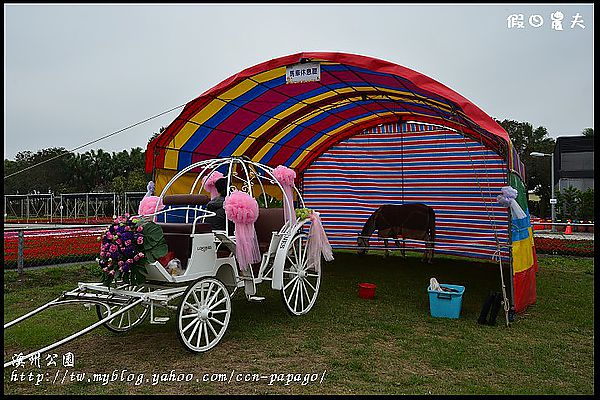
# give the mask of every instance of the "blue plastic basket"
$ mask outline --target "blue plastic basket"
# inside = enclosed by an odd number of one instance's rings
[[[428,287],[430,310],[431,316],[434,317],[449,318],[458,319],[460,315],[462,304],[462,299],[465,287],[460,285],[440,284],[440,286],[458,290],[458,292],[441,292],[432,290]]]

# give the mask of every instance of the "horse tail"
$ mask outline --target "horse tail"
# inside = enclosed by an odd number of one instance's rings
[[[435,242],[435,211],[432,209],[430,209],[429,215],[430,213],[429,223],[429,227],[430,241],[433,242]],[[433,243],[432,244],[433,247]]]
[[[428,242],[431,242],[427,244],[426,243],[426,247],[430,247],[429,263],[431,263],[434,255],[435,237],[435,211],[431,208],[429,211],[429,227],[428,225],[429,235]]]

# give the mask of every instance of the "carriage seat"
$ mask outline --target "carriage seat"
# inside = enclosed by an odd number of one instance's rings
[[[186,268],[189,257],[191,256],[192,240],[191,236],[193,224],[181,223],[160,223],[159,221],[158,225],[162,228],[164,237],[169,250],[175,252],[175,257],[181,260],[182,268]],[[195,229],[195,233],[208,233],[212,232],[212,225],[205,223],[197,223]]]
[[[211,200],[208,196],[201,194],[177,194],[175,195],[168,195],[164,196],[163,200],[163,204],[168,205],[177,205],[181,206],[188,205],[206,205]]]
[[[257,220],[254,224],[261,254],[268,251],[273,231],[278,232],[284,224],[284,215],[283,208],[259,208],[259,215]]]

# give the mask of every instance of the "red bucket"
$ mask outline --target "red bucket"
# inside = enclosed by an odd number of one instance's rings
[[[376,286],[375,284],[367,283],[362,283],[358,284],[359,289],[358,293],[359,297],[367,299],[371,299],[374,298],[375,294]]]

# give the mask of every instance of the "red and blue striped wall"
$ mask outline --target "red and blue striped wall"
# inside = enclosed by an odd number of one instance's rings
[[[416,124],[392,124],[372,128],[332,146],[306,169],[303,176],[303,193],[306,206],[319,211],[330,242],[334,248],[356,248],[357,238],[368,217],[382,204],[424,203],[434,208],[436,216],[436,252],[478,258],[493,259],[500,245],[502,258],[508,261],[508,210],[497,203],[497,196],[507,183],[507,166],[505,161],[493,151],[477,142],[458,133],[441,128]],[[411,240],[407,242],[407,248],[424,249],[423,242]],[[371,247],[384,246],[374,233],[371,239]]]

